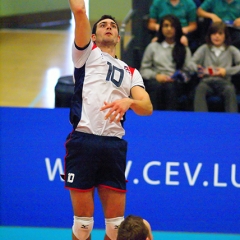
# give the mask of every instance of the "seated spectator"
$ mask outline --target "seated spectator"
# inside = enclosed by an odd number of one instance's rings
[[[152,42],[146,47],[141,64],[140,71],[144,80],[147,92],[149,93],[153,106],[154,110],[178,110],[178,98],[184,89],[185,82],[187,82],[188,78],[184,71],[184,67],[191,58],[191,52],[189,48],[184,46],[180,41],[182,34],[181,24],[178,18],[173,15],[166,15],[161,19],[157,42]]]
[[[239,50],[240,48],[240,0],[205,0],[200,6],[197,10],[197,15],[200,17],[207,18],[211,20],[213,22],[217,22],[222,21],[227,24],[229,28],[229,32],[231,36],[232,41],[232,45],[236,46]]]
[[[197,29],[196,14],[196,5],[193,0],[153,0],[153,2],[151,6],[150,7],[149,16],[148,29],[157,33],[160,27],[160,22],[163,17],[164,16],[168,14],[172,14],[179,18],[182,27],[182,31],[184,35],[182,36],[181,41],[186,47],[188,44],[189,37],[192,38],[191,33],[195,31]]]
[[[119,227],[118,232],[117,240],[153,240],[152,231],[151,232],[151,227],[148,221],[138,216],[129,215],[129,216],[125,218],[125,220],[121,223]]]
[[[231,82],[231,76],[240,73],[240,51],[235,47],[230,44],[230,36],[227,29],[226,25],[222,22],[215,22],[210,26],[208,30],[206,39],[206,43],[199,47],[193,55],[192,60],[189,64],[189,70],[198,72],[200,79],[200,81],[196,88],[194,100],[194,110],[198,112],[208,112],[207,97],[208,95],[213,94],[223,97],[226,112],[237,112],[238,110],[235,86]]]

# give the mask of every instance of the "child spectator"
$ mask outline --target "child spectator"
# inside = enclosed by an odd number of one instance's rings
[[[237,112],[238,110],[236,95],[236,91],[234,86],[231,82],[231,76],[240,73],[240,51],[235,47],[230,44],[230,36],[228,30],[226,26],[223,22],[214,22],[209,28],[207,34],[206,40],[206,44],[204,44],[197,49],[192,58],[192,60],[189,65],[189,70],[198,72],[200,79],[200,81],[196,89],[194,100],[194,110],[198,112],[208,112],[207,97],[210,94],[216,94],[223,97],[226,112]]]
[[[240,48],[240,0],[205,0],[200,6],[197,10],[197,15],[200,17],[207,18],[211,20],[212,22],[216,22],[223,21],[229,28],[229,32],[231,36],[232,41],[232,45],[236,46],[239,50]]]

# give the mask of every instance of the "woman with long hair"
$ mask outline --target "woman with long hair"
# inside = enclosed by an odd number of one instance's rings
[[[191,53],[190,49],[182,44],[180,40],[183,34],[181,24],[178,18],[173,15],[165,15],[160,22],[160,27],[158,33],[158,38],[157,42],[152,42],[146,47],[141,64],[140,71],[144,79],[145,86],[150,96],[154,110],[178,110],[178,98],[184,90],[185,84],[189,79],[185,70],[186,67],[191,58]]]

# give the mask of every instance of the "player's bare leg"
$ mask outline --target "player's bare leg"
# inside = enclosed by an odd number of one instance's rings
[[[79,240],[78,237],[77,239],[73,233],[72,234],[72,240]],[[91,240],[91,236],[90,234],[89,238],[85,239],[87,240]]]
[[[93,202],[94,195],[94,191],[90,191],[84,192],[75,191],[71,190],[70,193],[72,204],[73,208],[74,216],[83,217],[91,217],[93,216],[94,208],[94,200]],[[72,240],[78,240],[78,239],[72,232]],[[87,240],[91,240],[91,235],[86,239]]]
[[[98,190],[98,192],[102,205],[105,218],[113,218],[120,217],[124,216],[126,199],[126,193],[116,191],[108,189],[103,187],[99,187]],[[105,235],[104,240],[112,240],[106,235]]]

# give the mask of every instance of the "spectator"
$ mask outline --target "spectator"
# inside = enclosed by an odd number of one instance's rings
[[[188,44],[188,37],[193,38],[192,33],[197,29],[196,14],[196,5],[193,0],[153,0],[153,2],[150,8],[149,16],[148,29],[157,33],[160,27],[160,22],[163,17],[164,16],[168,14],[172,14],[179,18],[179,19],[181,23],[183,35],[181,39],[181,41],[186,47]]]
[[[151,227],[148,221],[138,216],[129,215],[129,216],[125,218],[125,220],[121,223],[119,227],[118,232],[117,240],[153,240],[152,231],[151,232]]]
[[[178,96],[182,93],[185,83],[188,79],[183,71],[185,65],[191,58],[191,53],[189,48],[184,46],[180,41],[182,34],[182,28],[179,19],[173,15],[165,15],[160,22],[160,28],[158,32],[158,38],[157,42],[152,42],[146,47],[141,64],[140,71],[144,80],[147,92],[149,93],[154,109],[159,110],[163,109],[170,110],[178,110]]]
[[[240,0],[205,0],[200,6],[197,10],[197,15],[201,17],[210,19],[213,22],[217,22],[222,21],[227,24],[229,28],[229,32],[231,36],[232,41],[232,45],[236,46],[239,50],[240,48]]]
[[[201,79],[196,89],[194,100],[194,110],[198,112],[208,112],[208,107],[206,97],[210,94],[216,94],[223,97],[225,106],[225,112],[237,112],[238,110],[235,87],[231,82],[231,76],[240,73],[240,51],[235,47],[230,44],[230,38],[228,30],[226,26],[223,22],[215,22],[210,26],[208,30],[206,39],[206,43],[199,47],[194,54],[192,60],[189,64],[189,70],[198,72]]]

